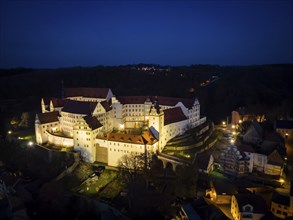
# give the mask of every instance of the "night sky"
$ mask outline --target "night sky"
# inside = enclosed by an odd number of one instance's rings
[[[214,64],[225,65],[244,65],[282,63],[293,63],[293,1],[172,1],[56,1],[2,1],[0,3],[0,68],[21,67],[53,68],[58,67],[108,65],[117,65],[147,63],[166,65]]]

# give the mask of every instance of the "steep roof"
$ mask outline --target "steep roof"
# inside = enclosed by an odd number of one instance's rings
[[[152,132],[148,130],[149,131],[145,131],[142,135],[142,136],[146,143],[151,145],[157,142],[158,141],[152,133]]]
[[[253,194],[238,194],[236,195],[235,195],[238,205],[240,212],[244,212],[242,211],[242,207],[249,204],[252,206],[253,206],[253,213],[265,214],[268,211],[267,208],[265,200],[259,195]]]
[[[275,126],[276,128],[287,129],[293,129],[293,120],[278,120],[275,122]]]
[[[279,151],[275,150],[269,155],[268,155],[267,159],[269,164],[276,165],[280,165],[281,167],[284,163],[284,161],[281,156],[278,152]]]
[[[137,135],[129,134],[120,133],[116,132],[118,133],[109,133],[107,137],[108,140],[111,141],[123,142],[135,144],[144,144],[144,141],[141,135]]]
[[[37,114],[37,118],[38,118],[41,124],[52,123],[52,122],[56,122],[60,121],[58,119],[59,113],[58,111],[55,111],[51,112],[41,113]]]
[[[180,98],[169,97],[155,96],[120,96],[116,98],[123,104],[144,104],[144,103],[148,98],[153,104],[156,100],[157,101],[159,105],[170,106],[174,106],[180,102],[182,102],[185,107],[188,108],[192,108],[193,104],[196,101],[192,99]],[[198,104],[198,99],[197,102]]]
[[[63,112],[67,112],[75,114],[83,114],[88,115],[92,113],[96,107],[98,103],[99,102],[89,102],[79,101],[71,100],[67,100],[65,104],[65,105],[62,110]]]
[[[164,125],[166,125],[177,122],[182,121],[187,119],[187,118],[184,114],[181,108],[182,107],[174,107],[176,108],[172,108],[164,110]]]
[[[112,108],[108,102],[107,101],[104,101],[100,102],[100,103],[105,110],[107,112],[111,110]]]
[[[64,88],[64,91],[65,97],[74,97],[79,96],[95,98],[106,98],[107,95],[110,90],[110,88],[92,88],[81,87],[77,88]]]
[[[236,186],[231,183],[225,182],[218,180],[216,180],[216,179],[212,181],[211,184],[214,188],[218,196],[219,195],[223,195],[221,194],[229,195],[233,195],[237,193],[237,191]]]
[[[145,96],[120,96],[116,98],[123,104],[144,104],[144,103],[147,99],[149,97]]]
[[[86,122],[91,129],[94,130],[103,126],[98,120],[97,118],[89,115],[88,115],[84,117],[83,117]]]
[[[228,220],[228,219],[224,213],[216,206],[203,197],[200,197],[200,198],[192,202],[192,205],[194,209],[195,209],[197,213],[201,218],[201,219],[205,219],[222,220]]]
[[[54,107],[54,108],[63,107],[65,103],[65,101],[61,99],[56,98],[52,98],[51,100]]]
[[[236,145],[238,150],[241,152],[243,152],[254,153],[255,151],[251,145],[245,144],[240,142],[236,142],[235,145]]]
[[[289,207],[290,205],[290,199],[289,195],[282,195],[276,192],[274,192],[272,198],[272,202],[283,205]]]
[[[284,143],[284,140],[277,132],[273,131],[265,131],[264,138],[265,141],[267,141],[279,143]]]
[[[262,137],[263,133],[263,130],[259,123],[255,120],[253,120],[251,125],[253,126],[260,137]]]
[[[157,98],[159,105],[174,106],[179,102],[182,102],[186,108],[192,108],[194,101],[193,99],[180,98],[170,97],[165,97],[159,96],[157,97],[152,97],[152,101],[153,100],[156,98]]]

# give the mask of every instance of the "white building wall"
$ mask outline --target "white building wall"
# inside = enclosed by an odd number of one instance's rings
[[[68,137],[64,137],[52,134],[47,131],[46,132],[48,138],[48,142],[57,146],[68,147],[73,147],[73,139]]]

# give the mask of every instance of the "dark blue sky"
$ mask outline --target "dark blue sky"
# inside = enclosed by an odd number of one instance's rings
[[[210,64],[229,65],[241,65],[283,63],[293,63],[293,1],[166,1],[56,1],[2,1],[0,3],[0,67],[51,67],[113,65],[147,63],[170,65]]]

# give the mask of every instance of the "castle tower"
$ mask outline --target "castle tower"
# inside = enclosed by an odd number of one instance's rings
[[[43,97],[41,100],[41,109],[42,113],[45,113],[46,112],[46,108],[45,103]]]
[[[162,110],[161,110],[157,101],[156,102],[155,100],[154,105],[151,106],[149,114],[149,122],[148,126],[151,127],[152,127],[159,133],[158,136],[159,140],[159,144],[158,146],[159,152],[162,151],[163,147],[163,137],[164,119],[164,114]]]

